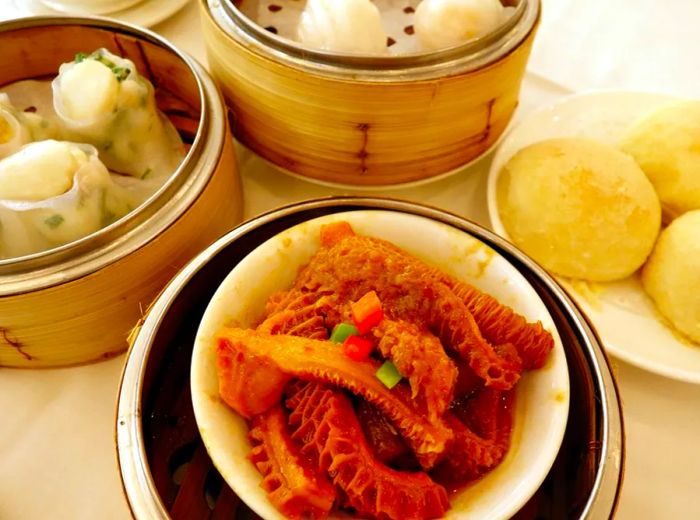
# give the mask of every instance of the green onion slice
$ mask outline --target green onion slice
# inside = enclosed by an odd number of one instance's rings
[[[118,83],[123,81],[128,77],[130,73],[130,69],[123,67],[114,67],[113,69],[112,67],[112,72],[116,75]]]
[[[390,361],[385,361],[381,367],[377,371],[375,375],[387,388],[391,389],[398,384],[403,377],[394,364]]]
[[[59,214],[55,214],[45,219],[44,222],[49,228],[54,229],[56,228],[64,222],[64,217]]]

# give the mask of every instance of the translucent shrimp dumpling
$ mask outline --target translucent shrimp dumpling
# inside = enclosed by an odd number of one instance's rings
[[[181,138],[167,117],[157,109],[153,85],[139,74],[133,62],[115,55],[103,48],[89,55],[77,55],[75,61],[62,64],[57,77],[53,82],[53,98],[55,110],[68,138],[73,141],[91,144],[97,148],[100,158],[110,170],[140,178],[151,178],[169,175],[176,169],[184,156],[185,151]]]
[[[96,149],[89,145],[51,140],[45,140],[26,145],[14,154],[0,161],[0,258],[17,257],[48,249],[70,242],[94,232],[107,225],[129,212],[136,204],[129,192],[114,184],[108,171],[98,158]]]
[[[362,54],[374,54],[385,53],[387,48],[387,37],[383,27],[380,13],[376,6],[369,0],[308,0],[305,8],[301,16],[297,32],[299,41],[307,46],[322,50]]]
[[[427,50],[435,50],[455,46],[485,34],[495,29],[509,16],[510,10],[503,7],[499,0],[423,0],[416,8],[414,26],[415,32],[423,48]]]
[[[12,154],[22,146],[30,141],[30,132],[26,127],[19,119],[6,94],[0,94],[0,159]]]
[[[24,145],[34,141],[58,137],[59,132],[55,123],[35,113],[22,112],[15,107],[6,93],[0,93],[0,160],[16,152]]]

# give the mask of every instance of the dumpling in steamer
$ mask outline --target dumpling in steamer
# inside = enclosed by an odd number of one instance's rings
[[[54,122],[34,113],[22,112],[16,108],[6,93],[0,93],[0,160],[18,151],[22,146],[31,142],[58,137],[59,132]]]
[[[376,6],[369,0],[309,0],[301,16],[298,28],[298,40],[305,45],[321,50],[363,54],[377,54],[386,53],[387,47],[387,37],[383,28],[381,16]]]
[[[97,148],[100,158],[110,170],[140,178],[150,178],[167,176],[176,170],[184,156],[185,150],[181,138],[170,121],[157,109],[153,85],[139,74],[133,62],[115,55],[103,48],[88,56],[79,54],[74,61],[61,65],[58,76],[53,82],[53,98],[55,110],[67,136],[73,141],[91,144]]]
[[[0,162],[0,258],[12,258],[34,253],[70,242],[92,233],[109,224],[129,212],[136,204],[130,193],[114,184],[106,168],[98,159],[96,150],[92,146],[51,140],[45,140],[24,146],[21,150]]]
[[[686,213],[673,221],[669,227],[662,231],[655,247],[642,272],[643,287],[655,302],[659,311],[672,322],[675,328],[695,342],[700,343],[700,210],[693,210]]]
[[[424,0],[416,7],[414,28],[423,48],[427,50],[435,50],[455,46],[488,33],[500,25],[511,14],[511,9],[505,9],[499,0]]]
[[[600,282],[616,280],[629,276],[642,266],[651,251],[660,229],[661,213],[659,200],[650,182],[631,158],[613,147],[587,139],[567,138],[543,141],[522,149],[509,160],[500,173],[496,188],[499,211],[504,227],[513,242],[549,270],[558,275]]]
[[[30,141],[30,132],[17,116],[6,94],[0,94],[0,159],[8,156],[15,152],[22,146]]]

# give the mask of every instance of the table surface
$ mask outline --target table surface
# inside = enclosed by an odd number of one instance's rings
[[[115,455],[114,430],[116,392],[125,356],[83,367],[39,371],[0,369],[0,519],[120,519],[130,517],[121,489]],[[700,48],[700,33],[695,25],[700,18],[700,3],[695,0],[544,0],[543,20],[523,86],[519,115],[572,92],[602,88],[623,88],[692,96],[700,92],[700,70],[694,50]],[[622,396],[627,435],[627,469],[617,519],[700,518],[700,503],[695,496],[700,488],[700,416],[697,412],[700,388],[654,375],[613,359],[612,363]],[[488,225],[485,203],[486,174],[490,156],[452,177],[416,188],[387,190],[380,193],[435,205]],[[245,217],[250,217],[281,204],[318,196],[351,192],[317,186],[279,173],[244,150],[238,151],[245,192]],[[199,26],[196,1],[192,1],[177,15],[153,28],[201,61],[206,62]],[[6,6],[1,6],[0,18],[13,16]]]

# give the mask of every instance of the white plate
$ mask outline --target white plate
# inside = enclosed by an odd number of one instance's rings
[[[598,283],[572,282],[562,278],[558,278],[593,322],[601,337],[608,352],[629,363],[661,375],[688,382],[700,384],[700,346],[694,346],[678,336],[658,313],[636,275],[622,281],[611,283]],[[525,117],[510,131],[495,154],[488,178],[488,207],[492,228],[504,238],[508,237],[499,216],[495,191],[497,177],[505,163],[519,150],[526,146],[545,139],[560,137],[587,137],[617,145],[623,133],[631,123],[646,112],[676,98],[659,94],[616,91],[600,91],[570,96],[550,106],[538,110]]]
[[[144,1],[124,10],[111,13],[107,16],[124,22],[145,27],[149,27],[159,23],[173,15],[185,6],[191,0],[144,0]],[[69,13],[52,9],[36,0],[10,0],[9,12],[4,12],[7,7],[3,7],[3,12],[0,18],[17,17],[36,15],[50,15],[65,16]],[[75,15],[86,14],[75,11]]]
[[[536,292],[511,264],[475,238],[452,227],[421,217],[391,211],[355,211],[318,218],[291,228],[262,244],[241,261],[224,280],[208,305],[198,331],[192,358],[191,387],[195,416],[202,437],[213,462],[231,488],[259,515],[268,520],[282,520],[283,516],[268,502],[265,492],[259,487],[261,476],[246,457],[250,449],[245,421],[219,399],[216,367],[215,336],[222,326],[233,321],[247,327],[264,313],[264,305],[269,295],[292,284],[299,267],[307,262],[319,245],[319,229],[322,224],[340,220],[349,221],[357,232],[387,239],[429,262],[493,295],[532,321],[540,320],[555,338],[555,348],[546,366],[542,369],[524,374],[517,388],[512,447],[503,463],[484,478],[451,499],[452,508],[446,518],[466,520],[508,518],[519,509],[538,488],[549,471],[559,449],[566,425],[569,399],[569,382],[564,350],[550,315]]]

